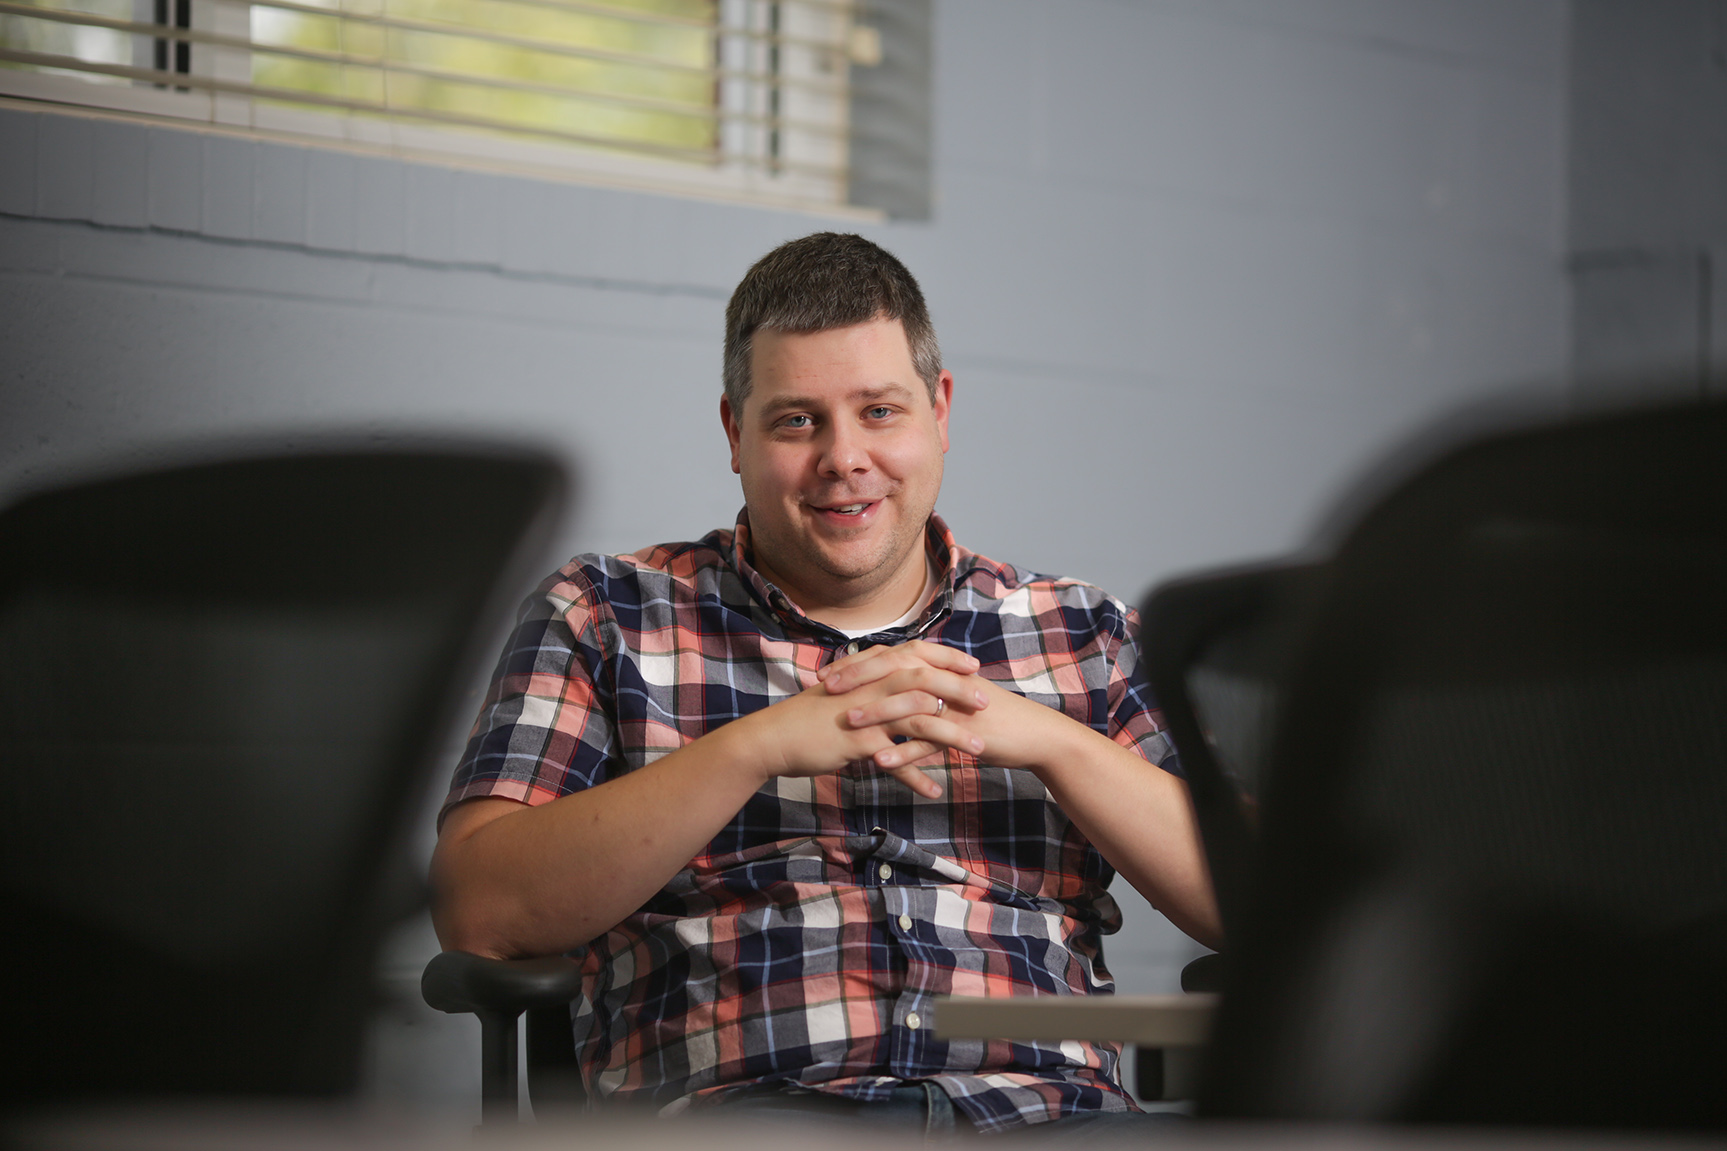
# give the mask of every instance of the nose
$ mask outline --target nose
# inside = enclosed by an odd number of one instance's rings
[[[822,453],[817,465],[821,475],[833,478],[844,478],[869,469],[869,460],[861,429],[840,422],[833,425],[822,447]]]

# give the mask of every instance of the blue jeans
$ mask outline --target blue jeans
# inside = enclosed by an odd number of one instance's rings
[[[822,1094],[792,1085],[776,1085],[738,1092],[724,1098],[710,1114],[732,1116],[752,1122],[836,1123],[853,1130],[877,1130],[899,1134],[921,1134],[925,1142],[941,1142],[977,1135],[970,1121],[955,1108],[948,1094],[932,1082],[913,1082],[896,1087],[884,1101],[860,1101]],[[1169,1124],[1184,1117],[1165,1112],[1089,1112],[1029,1126],[1008,1137],[1013,1142],[1035,1142],[1039,1135],[1107,1135],[1172,1131]]]

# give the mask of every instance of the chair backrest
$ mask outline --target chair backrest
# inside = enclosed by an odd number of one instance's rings
[[[1230,974],[1199,1107],[1208,1115],[1722,1128],[1727,1120],[1727,785],[1727,404],[1628,413],[1488,438],[1447,455],[1383,499],[1344,539],[1301,613],[1265,784],[1249,922],[1232,931]]]
[[[1321,564],[1289,562],[1215,571],[1170,580],[1154,588],[1141,607],[1141,666],[1168,724],[1192,795],[1227,936],[1251,914],[1246,905],[1256,839],[1256,810],[1280,710],[1283,678],[1301,606],[1323,569]]]
[[[36,494],[0,513],[0,813],[0,908],[10,936],[0,1013],[15,1066],[0,1088],[11,1107],[76,1095],[124,1096],[178,1092],[272,1094],[344,1092],[356,1085],[376,946],[390,916],[390,868],[404,853],[441,739],[469,705],[456,701],[481,657],[477,629],[519,589],[499,587],[504,574],[519,575],[526,538],[546,526],[563,490],[562,469],[538,457],[477,447],[419,451],[342,450],[189,465]]]

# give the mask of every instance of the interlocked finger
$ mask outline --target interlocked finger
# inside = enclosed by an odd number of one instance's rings
[[[976,658],[960,651],[924,641],[912,641],[902,645],[873,647],[846,657],[820,670],[816,675],[833,694],[840,694],[899,671],[918,668],[932,668],[963,676],[974,674],[980,665]]]
[[[965,713],[956,710],[951,713],[957,718],[950,718],[927,706],[882,724],[883,731],[918,742],[975,754],[983,750],[983,739],[963,725]],[[902,754],[903,745],[889,750],[890,762],[907,763],[909,758]],[[878,755],[877,762],[883,763],[882,757]]]
[[[986,705],[986,696],[967,679],[938,672],[908,672],[899,677],[882,681],[858,697],[860,703],[847,710],[845,722],[854,728],[915,718],[952,722],[951,717],[973,716]]]
[[[898,779],[912,790],[930,799],[939,798],[942,793],[942,788],[937,782],[923,771],[908,764],[886,769],[891,776]]]
[[[896,744],[872,757],[878,767],[886,769],[903,769],[916,762],[939,754],[945,749],[939,744],[908,737],[904,742]]]

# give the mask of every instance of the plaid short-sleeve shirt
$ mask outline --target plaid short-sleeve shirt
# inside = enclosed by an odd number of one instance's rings
[[[1088,995],[1113,991],[1099,937],[1118,928],[1120,913],[1106,889],[1114,873],[1033,776],[950,751],[929,772],[945,790],[930,801],[866,765],[821,778],[780,778],[763,787],[659,894],[586,949],[584,999],[574,1021],[583,1070],[597,1093],[678,1109],[748,1086],[783,1082],[860,1099],[880,1098],[906,1080],[934,1080],[981,1130],[999,1130],[1083,1111],[1134,1109],[1118,1080],[1119,1048],[1106,1044],[936,1040],[929,1025],[936,996]],[[932,516],[927,541],[940,578],[938,596],[913,625],[855,641],[807,618],[749,565],[747,516],[732,530],[623,557],[579,556],[540,587],[522,609],[444,806],[485,795],[542,804],[632,771],[728,722],[813,686],[818,669],[859,646],[921,638],[975,655],[985,677],[1082,722],[1173,771],[1176,763],[1153,702],[1134,676],[1133,618],[1123,604],[1086,583],[1034,575],[957,548],[943,521]]]

